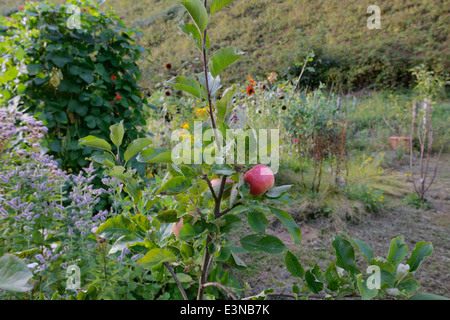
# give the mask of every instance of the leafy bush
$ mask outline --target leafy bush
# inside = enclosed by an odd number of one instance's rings
[[[68,174],[60,169],[55,161],[39,147],[45,127],[32,116],[0,108],[0,133],[2,137],[0,160],[0,219],[1,227],[0,244],[0,256],[6,255],[1,261],[12,255],[21,259],[26,269],[32,272],[24,278],[17,279],[26,275],[20,271],[20,261],[16,262],[18,269],[14,283],[11,279],[0,279],[0,288],[9,290],[0,292],[1,299],[153,299],[163,292],[166,298],[176,298],[179,291],[174,287],[170,290],[171,284],[156,279],[156,274],[145,274],[135,261],[140,257],[121,245],[113,247],[105,240],[96,236],[94,232],[108,217],[113,217],[132,208],[130,200],[122,197],[123,184],[116,178],[103,178],[104,188],[94,188],[93,181],[96,175],[92,164],[75,175]],[[73,266],[79,267],[81,287],[72,289],[67,287],[69,272]],[[106,193],[112,197],[112,209],[97,211],[95,207],[101,195]],[[8,268],[7,274],[13,270]]]
[[[426,199],[420,199],[420,196],[415,193],[414,194],[410,194],[406,195],[403,199],[403,203],[407,205],[416,209],[428,210],[431,209],[431,203]]]
[[[336,261],[330,262],[325,272],[316,264],[306,272],[296,256],[289,251],[285,255],[286,268],[300,282],[293,284],[291,297],[299,300],[310,299],[323,299],[327,300],[358,296],[363,300],[391,298],[405,299],[412,298],[420,288],[420,284],[414,277],[415,272],[426,258],[431,255],[434,249],[430,242],[421,241],[417,243],[405,264],[401,263],[408,256],[408,249],[403,236],[396,237],[392,239],[387,257],[375,257],[374,253],[368,244],[361,240],[349,237],[345,232],[341,235],[335,235],[332,245],[335,250]],[[252,298],[256,300],[265,298],[269,296],[278,296],[271,288]],[[356,258],[356,251],[364,258],[365,264],[362,269]]]
[[[102,13],[93,1],[70,1],[64,6],[46,3],[29,3],[8,18],[0,17],[1,30],[0,61],[3,66],[0,76],[0,105],[16,97],[20,97],[20,109],[32,114],[39,118],[49,130],[45,141],[50,154],[55,155],[55,159],[66,168],[78,169],[87,164],[85,157],[91,154],[92,149],[80,149],[77,140],[92,133],[105,138],[108,134],[110,125],[126,119],[128,141],[137,137],[139,130],[145,123],[141,110],[145,100],[140,92],[137,82],[141,75],[137,62],[146,50],[135,43],[134,36],[139,33],[126,27],[116,14],[110,13]],[[72,24],[77,22],[78,15],[80,25],[78,29]]]

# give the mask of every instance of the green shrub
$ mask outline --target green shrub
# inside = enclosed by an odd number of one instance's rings
[[[127,128],[127,142],[137,137],[140,126],[145,124],[141,110],[145,100],[140,92],[137,82],[141,75],[137,62],[145,51],[133,38],[138,32],[130,29],[113,13],[102,13],[94,2],[88,0],[84,1],[70,1],[64,6],[44,2],[27,4],[19,11],[6,18],[0,17],[0,61],[4,67],[0,74],[0,104],[6,104],[11,98],[20,97],[20,109],[37,116],[49,130],[46,142],[47,147],[56,160],[66,168],[79,169],[88,162],[84,158],[92,153],[92,148],[83,149],[78,145],[78,139],[93,133],[103,138],[108,136],[110,125],[125,119]],[[80,29],[74,28],[77,14],[80,19]]]

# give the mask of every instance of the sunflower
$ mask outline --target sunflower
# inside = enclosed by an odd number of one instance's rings
[[[253,85],[252,87],[251,85],[247,87],[246,90],[247,94],[249,95],[253,95],[255,92],[254,87],[253,89]]]

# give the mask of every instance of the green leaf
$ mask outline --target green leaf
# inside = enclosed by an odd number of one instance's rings
[[[37,63],[36,64],[32,63],[27,65],[27,70],[30,76],[31,75],[36,75],[41,72],[43,68],[41,64]]]
[[[93,77],[92,73],[81,73],[80,72],[79,77],[82,79],[88,84],[90,84],[94,81],[94,77]]]
[[[200,85],[195,79],[183,76],[178,76],[173,78],[166,82],[175,88],[186,92],[189,93],[198,98],[202,98],[202,90]]]
[[[193,24],[181,24],[180,26],[179,24],[179,29],[191,40],[200,51],[201,53],[203,50],[203,35],[201,35],[197,27]],[[206,37],[205,48],[208,53],[210,46],[210,41],[208,36]]]
[[[46,57],[54,63],[57,67],[62,68],[68,63],[71,62],[73,62],[73,58],[72,55],[60,53],[56,53],[52,52]]]
[[[67,114],[63,111],[58,111],[55,115],[55,120],[60,123],[67,123],[68,117],[67,119]]]
[[[337,271],[337,270],[336,266],[334,262],[330,262],[330,263],[325,273],[325,279],[327,283],[327,288],[333,291],[338,291],[339,287],[340,287],[341,279]]]
[[[118,238],[122,236],[131,234],[137,232],[138,230],[135,224],[131,220],[126,217],[122,215],[118,215],[118,216],[111,218],[107,220],[96,230],[96,234],[101,237],[109,240]]]
[[[146,147],[152,143],[151,139],[145,138],[138,138],[130,143],[127,148],[124,154],[124,158],[127,162],[134,156],[140,152]]]
[[[126,169],[122,166],[115,166],[110,170],[109,175],[114,177],[120,180],[124,183],[127,184],[129,177],[126,176],[124,172],[125,170]]]
[[[164,192],[166,194],[171,195],[178,194],[184,191],[190,187],[191,185],[190,181],[183,176],[177,176],[167,181],[158,191],[160,193]]]
[[[135,214],[137,215],[133,215],[130,217],[140,231],[145,232],[146,232],[151,229],[151,223],[149,219],[149,218],[142,214]]]
[[[177,215],[177,211],[175,210],[166,210],[157,214],[156,218],[162,223],[174,223],[178,222],[179,219]]]
[[[186,8],[190,15],[192,19],[198,28],[202,34],[205,30],[207,26],[208,22],[208,14],[206,9],[204,5],[201,0],[180,0],[181,4]]]
[[[176,259],[175,255],[171,251],[159,248],[157,248],[149,250],[145,256],[136,262],[143,268],[148,269],[159,264],[166,262],[171,262],[176,261]]]
[[[6,254],[0,258],[0,289],[4,289],[12,291],[21,292],[25,292],[30,290],[34,287],[27,282],[32,278],[32,274],[29,270],[24,262],[17,257],[9,254]]]
[[[381,273],[381,281],[380,285],[381,289],[386,289],[391,288],[395,286],[396,278],[393,274],[385,270],[382,270]]]
[[[283,224],[291,235],[293,239],[295,244],[301,244],[301,231],[294,219],[286,212],[277,208],[273,207],[269,207],[271,211]]]
[[[223,94],[221,99],[216,102],[217,116],[220,120],[225,121],[226,116],[228,115],[231,110],[232,112],[232,106],[233,98],[237,90],[237,85],[235,84],[231,87],[227,88]]]
[[[383,270],[389,273],[394,273],[396,269],[391,263],[384,258],[380,257],[376,257],[372,262],[372,264],[379,266],[381,270]]]
[[[351,240],[350,238],[351,243],[353,243],[359,250],[369,264],[372,263],[373,259],[373,252],[369,245],[366,243],[360,240],[352,238]]]
[[[231,254],[229,260],[226,262],[236,268],[243,269],[247,268],[247,266],[244,261],[240,258],[239,257],[235,252],[231,251]]]
[[[80,145],[85,145],[90,147],[97,148],[109,151],[111,151],[111,146],[108,142],[104,140],[91,135],[86,137],[85,137],[78,140]]]
[[[295,277],[300,277],[301,279],[304,275],[304,270],[299,262],[297,258],[292,252],[288,251],[287,251],[285,255],[285,262],[287,270]]]
[[[212,172],[217,175],[223,175],[230,176],[237,172],[228,164],[214,164],[212,168]]]
[[[223,48],[215,52],[213,56],[212,56],[208,65],[210,72],[215,79],[220,73],[222,71],[238,59],[245,53],[237,50],[233,48],[227,47],[228,48]]]
[[[264,213],[257,211],[252,211],[247,214],[247,221],[254,232],[260,233],[264,234],[266,229],[269,225],[269,223]]]
[[[369,276],[363,279],[363,275],[362,274],[358,274],[356,278],[359,291],[361,295],[361,299],[364,300],[370,300],[377,296],[378,294],[378,289],[369,289],[367,286],[367,279]]]
[[[121,123],[110,126],[110,138],[116,147],[119,147],[122,143],[124,135],[124,127],[122,121]]]
[[[409,298],[409,300],[450,300],[449,298],[442,296],[437,295],[430,293],[418,293]]]
[[[124,235],[115,241],[108,254],[112,254],[118,251],[122,251],[123,249],[127,248],[129,244],[131,245],[137,243],[144,243],[144,238],[141,237],[136,234],[127,234],[129,235]]]
[[[225,246],[221,247],[219,251],[215,254],[215,261],[227,261],[230,257],[231,253],[231,249],[228,247]]]
[[[406,263],[410,266],[410,272],[414,272],[426,258],[432,254],[433,250],[433,245],[429,242],[422,241],[417,243],[414,250],[412,251],[411,256],[407,261]]]
[[[185,243],[182,243],[180,247],[180,252],[183,258],[187,260],[188,259],[194,256],[194,250],[192,246]]]
[[[400,236],[393,239],[392,239],[388,255],[387,260],[392,263],[395,267],[405,258],[408,253],[408,248],[405,242],[404,241],[404,236]]]
[[[107,152],[102,153],[104,154],[98,155],[94,155],[92,156],[92,160],[96,162],[106,166],[110,168],[113,168],[115,165],[115,160],[113,156],[109,153]]]
[[[335,249],[337,260],[336,265],[353,274],[357,271],[355,263],[355,257],[354,250],[350,242],[345,239],[341,236],[335,235],[335,239],[332,243],[332,245]]]
[[[49,143],[49,149],[52,151],[56,152],[60,152],[61,150],[61,142],[58,140],[54,140]]]
[[[202,234],[205,230],[206,229],[201,226],[200,226],[189,224],[185,224],[180,228],[179,233],[179,239],[183,241],[188,241],[191,239],[196,238]]]
[[[68,104],[68,110],[71,112],[75,112],[79,115],[83,117],[86,116],[86,115],[88,111],[89,110],[87,106],[82,106],[79,102],[78,100],[70,100]]]
[[[138,162],[151,163],[172,163],[172,157],[171,150],[166,148],[149,148],[144,150],[138,155],[137,160]]]
[[[217,91],[219,89],[222,87],[221,82],[220,76],[218,75],[214,78],[210,72],[208,72],[208,87],[211,97],[213,97]],[[205,99],[208,95],[208,93],[206,85],[205,77],[204,73],[199,73],[201,74],[197,74],[197,76],[203,89],[203,95]]]
[[[287,249],[281,240],[275,237],[270,235],[262,236],[258,234],[254,234],[243,237],[240,242],[244,249],[250,252],[256,252],[261,251],[265,252],[269,254],[278,254],[282,252]]]
[[[400,283],[397,287],[397,289],[398,289],[405,292],[409,295],[411,295],[418,291],[419,290],[421,286],[419,282],[417,280],[410,278]]]
[[[323,276],[321,272],[320,273],[320,268],[316,265],[315,264],[314,268],[309,270],[305,272],[305,280],[308,287],[313,293],[317,294],[321,291],[323,290],[323,284],[322,279],[323,281]]]
[[[272,198],[277,198],[288,191],[291,187],[291,185],[285,185],[283,186],[273,187],[265,193],[266,196]]]
[[[16,49],[15,53],[15,57],[20,61],[24,58],[25,54],[25,52],[22,46],[20,46]]]
[[[232,2],[234,0],[212,0],[210,9],[211,13],[212,14],[213,14],[220,9]]]
[[[221,221],[225,220],[225,224],[220,228],[220,232],[224,234],[227,233],[228,233],[232,230],[241,222],[240,218],[233,214],[227,214],[221,218]]]
[[[182,283],[187,283],[192,281],[192,277],[190,275],[183,273],[176,273],[176,276],[179,282]],[[168,280],[169,283],[175,283],[175,279],[173,277]]]

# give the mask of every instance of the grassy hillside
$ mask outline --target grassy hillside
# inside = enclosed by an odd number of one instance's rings
[[[381,11],[381,30],[368,30],[366,9],[373,1],[331,0],[308,1],[302,0],[235,0],[232,4],[217,13],[211,21],[209,33],[213,44],[218,47],[231,46],[241,49],[247,53],[227,74],[229,80],[243,80],[247,74],[262,77],[273,71],[289,78],[296,76],[300,70],[294,64],[303,60],[305,50],[312,49],[316,51],[315,74],[305,74],[304,80],[312,82],[322,80],[334,86],[360,88],[376,84],[384,87],[392,85],[407,85],[410,81],[409,68],[423,62],[440,71],[449,69],[449,45],[448,38],[450,22],[448,1],[398,0],[378,1]],[[149,69],[155,74],[162,73],[165,62],[170,62],[177,72],[192,65],[192,61],[197,55],[192,46],[176,28],[178,24],[186,20],[187,16],[176,0],[146,0],[137,2],[130,0],[113,0],[109,2],[124,20],[144,31],[143,44],[152,50],[155,64]]]
[[[229,69],[223,79],[244,82],[248,74],[257,77],[265,77],[273,70],[286,79],[296,78],[300,68],[296,63],[303,61],[306,51],[314,50],[316,56],[312,65],[316,72],[306,71],[303,79],[306,85],[316,85],[320,80],[337,89],[360,89],[366,87],[380,88],[409,86],[411,81],[409,68],[424,63],[441,72],[450,69],[449,56],[450,51],[448,37],[450,26],[449,2],[445,0],[380,0],[376,3],[381,9],[381,30],[368,30],[366,21],[370,15],[365,11],[374,1],[364,0],[236,0],[230,5],[216,13],[210,21],[209,35],[213,44],[212,50],[226,46],[233,46],[248,53]],[[171,73],[180,73],[184,69],[194,69],[199,67],[197,52],[176,27],[189,18],[177,0],[108,0],[104,7],[111,6],[128,25],[137,27],[143,31],[141,43],[152,51],[154,64],[143,66],[149,87],[162,79],[166,80],[164,64],[170,62],[173,67]],[[4,14],[22,1],[4,0],[0,8]]]

